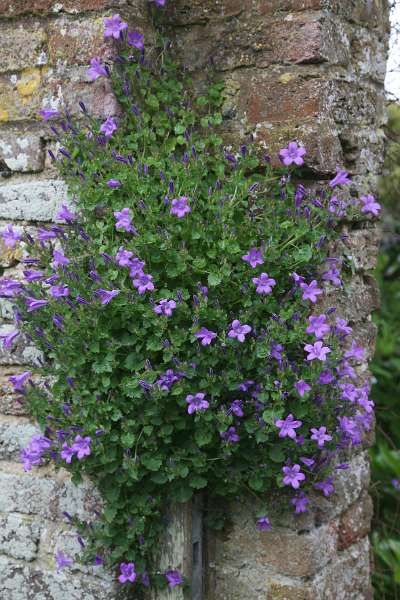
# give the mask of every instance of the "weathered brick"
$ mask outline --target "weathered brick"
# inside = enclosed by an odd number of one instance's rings
[[[44,28],[40,24],[31,25],[23,24],[10,26],[6,23],[0,25],[0,72],[19,71],[29,67],[41,65],[46,62],[45,46],[47,38]]]
[[[65,183],[59,180],[39,180],[25,183],[10,183],[0,186],[0,217],[9,219],[35,221],[49,221],[54,219],[57,212],[62,203],[66,201],[67,189]]]
[[[32,436],[40,434],[40,431],[37,426],[32,424],[21,418],[11,420],[8,417],[6,421],[0,417],[0,460],[19,460],[20,452],[23,448],[27,446]]]
[[[12,386],[8,379],[10,375],[16,374],[17,370],[18,369],[10,368],[8,374],[0,377],[0,414],[7,415],[14,415],[19,416],[28,414],[28,408],[23,398],[14,393]]]
[[[173,24],[182,25],[205,22],[212,19],[226,19],[236,17],[251,7],[251,0],[179,0],[173,3],[168,8],[168,13]]]
[[[11,514],[0,516],[0,552],[16,559],[21,559],[27,561],[32,561],[37,557],[41,528],[41,524],[37,519],[33,519],[29,517],[11,513]]]
[[[44,166],[44,148],[40,132],[32,132],[20,130],[14,128],[0,129],[0,158],[5,164],[8,169],[13,172],[38,172],[43,170]]]
[[[30,0],[0,0],[0,17],[14,17],[29,14],[35,14],[42,17],[47,14],[52,14],[62,12],[68,12],[74,14],[87,11],[97,11],[112,8],[118,9],[127,5],[127,0]],[[140,7],[139,0],[133,0],[133,6]]]
[[[105,43],[103,17],[90,17],[75,19],[64,17],[51,22],[48,27],[49,41],[49,64],[55,64],[59,61],[71,64],[88,64],[91,58],[96,57],[103,56],[106,52],[110,53],[110,44]]]
[[[368,535],[370,530],[373,511],[373,504],[372,499],[366,492],[360,499],[346,510],[341,516],[339,526],[339,549],[342,550],[346,548]]]

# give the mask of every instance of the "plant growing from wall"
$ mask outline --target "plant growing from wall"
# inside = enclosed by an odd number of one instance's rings
[[[280,152],[280,166],[272,166],[270,156],[259,157],[251,139],[235,150],[225,147],[219,134],[223,85],[214,81],[203,95],[197,96],[162,43],[145,52],[143,37],[115,15],[106,21],[105,35],[115,37],[119,52],[113,67],[93,58],[89,76],[110,78],[121,107],[121,114],[98,123],[81,103],[82,119],[44,108],[42,117],[60,121],[52,130],[61,147],[57,156],[50,154],[69,185],[72,201],[60,210],[58,224],[39,229],[36,240],[9,227],[2,233],[6,244],[23,243],[28,250],[23,281],[2,279],[1,294],[14,299],[17,329],[3,340],[7,347],[20,335],[33,339],[45,358],[36,370],[45,384],[39,384],[32,370],[9,378],[44,430],[21,454],[27,470],[48,460],[70,471],[77,485],[85,475],[95,482],[103,498],[103,508],[89,524],[70,517],[84,541],[82,561],[118,568],[119,581],[136,589],[182,585],[182,575],[172,564],[167,572],[159,572],[154,557],[164,530],[166,503],[189,501],[198,490],[207,490],[211,504],[251,493],[266,507],[255,516],[255,527],[265,532],[273,526],[268,516],[268,493],[281,490],[296,513],[308,511],[312,490],[328,496],[334,491],[332,470],[347,467],[339,459],[342,450],[360,443],[372,420],[373,403],[368,400],[369,382],[357,379],[357,366],[366,353],[351,336],[352,329],[329,301],[329,293],[345,284],[346,265],[329,253],[340,219],[377,216],[380,206],[371,195],[352,198],[346,190],[351,179],[341,170],[325,189],[309,190],[294,181],[295,168],[303,166],[306,150],[294,140]],[[210,524],[219,527],[223,516],[217,511],[209,516]],[[59,567],[71,565],[71,558],[59,554]]]

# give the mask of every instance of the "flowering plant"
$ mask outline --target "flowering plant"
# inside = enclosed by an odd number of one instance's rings
[[[254,518],[262,532],[273,527],[268,516],[268,493],[284,487],[296,513],[308,511],[308,492],[314,488],[327,496],[333,491],[331,473],[340,450],[361,442],[363,433],[371,427],[373,403],[368,400],[369,383],[357,377],[357,363],[364,359],[364,351],[351,337],[351,328],[329,303],[329,290],[345,285],[340,258],[329,255],[331,243],[338,235],[335,225],[360,204],[346,193],[348,174],[340,170],[327,189],[309,190],[294,181],[294,169],[303,165],[306,149],[294,141],[280,152],[281,166],[272,167],[270,156],[258,157],[251,139],[236,151],[225,147],[217,129],[221,123],[222,85],[213,82],[204,95],[195,97],[189,81],[183,84],[179,69],[162,46],[145,54],[143,38],[116,15],[106,21],[106,34],[118,40],[118,55],[113,69],[96,58],[91,62],[90,77],[110,77],[123,112],[98,123],[81,103],[83,120],[74,120],[69,112],[41,111],[45,119],[60,118],[60,128],[51,127],[61,146],[58,156],[50,154],[68,183],[73,201],[60,209],[57,225],[40,229],[36,240],[8,226],[2,235],[9,246],[24,241],[30,252],[25,262],[24,282],[2,279],[1,294],[14,299],[18,329],[3,341],[10,346],[20,333],[33,339],[46,358],[38,370],[46,384],[38,385],[29,371],[10,378],[43,429],[43,436],[36,436],[22,454],[26,470],[49,459],[70,471],[76,484],[86,475],[96,483],[105,504],[90,524],[71,518],[85,539],[83,560],[118,567],[120,583],[141,587],[182,585],[182,575],[171,565],[166,574],[158,571],[153,558],[165,525],[165,502],[188,502],[198,490],[206,489],[212,505],[250,492],[262,500],[266,508]],[[361,198],[361,212],[375,215],[380,207],[371,195]],[[59,567],[71,565],[69,557],[60,556]],[[220,526],[218,511],[209,520]]]

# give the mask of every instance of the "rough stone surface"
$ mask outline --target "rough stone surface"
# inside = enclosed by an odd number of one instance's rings
[[[0,418],[0,460],[19,460],[20,451],[27,446],[32,436],[40,434],[40,431],[37,426],[29,422],[25,422],[21,419]]]
[[[20,132],[17,130],[3,130],[2,135],[0,133],[0,156],[9,171],[26,173],[31,172],[39,172],[43,170],[44,164],[44,147],[39,133]]]
[[[37,520],[33,520],[28,517],[12,513],[4,516],[0,516],[0,552],[13,558],[28,561],[32,561],[36,558],[38,551],[38,546],[41,528],[41,523]]]
[[[5,218],[18,220],[43,221],[48,221],[53,220],[62,203],[66,201],[67,191],[66,185],[62,182],[57,180],[50,180],[44,181],[38,180],[24,183],[8,184],[0,186],[0,218]]]

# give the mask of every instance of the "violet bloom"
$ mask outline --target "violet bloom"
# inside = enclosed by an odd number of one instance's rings
[[[257,521],[257,526],[258,530],[264,532],[264,531],[268,531],[272,529],[272,526],[268,517],[266,516],[262,516],[264,517],[260,517]]]
[[[130,216],[130,212],[129,208],[124,208],[120,211],[114,211],[114,215],[117,221],[115,225],[116,229],[121,229],[127,232],[132,233],[136,233],[136,229],[134,227],[132,223],[132,217]]]
[[[311,386],[302,379],[297,382],[296,383],[294,386],[301,397],[302,397],[311,390]]]
[[[174,588],[178,586],[183,584],[183,578],[180,572],[176,570],[170,570],[165,573],[165,576],[168,582],[168,584],[170,588]]]
[[[301,462],[309,468],[310,468],[315,464],[315,460],[311,458],[306,457],[302,456],[304,457],[300,457]]]
[[[282,162],[285,166],[289,166],[294,163],[298,166],[300,166],[304,164],[303,156],[307,153],[304,147],[298,145],[297,142],[289,142],[288,147],[279,151],[279,156]]]
[[[107,118],[105,122],[103,122],[100,128],[100,131],[104,134],[106,138],[110,138],[113,134],[118,128],[117,124],[114,118],[110,116],[110,117]]]
[[[119,40],[122,31],[128,28],[128,24],[121,20],[119,14],[115,14],[110,18],[104,20],[104,26],[105,28],[104,33],[104,37],[112,37]]]
[[[10,247],[15,247],[17,241],[21,240],[22,238],[21,234],[20,234],[14,230],[12,225],[8,224],[1,234],[3,238],[5,246]]]
[[[137,289],[139,294],[142,295],[147,291],[154,291],[154,284],[152,283],[153,277],[147,274],[139,272],[135,274],[135,278],[132,281],[133,286]]]
[[[248,263],[252,268],[256,268],[257,265],[265,263],[264,262],[261,250],[258,249],[254,247],[248,251],[248,254],[242,256],[242,260]]]
[[[345,336],[349,335],[352,331],[352,329],[348,324],[347,320],[337,317],[335,323],[336,323],[336,327],[335,328],[336,332]]]
[[[296,429],[302,426],[302,421],[295,420],[292,414],[290,414],[283,420],[276,420],[275,425],[280,429],[279,433],[279,437],[282,438],[288,437],[292,439],[296,439]]]
[[[69,557],[64,554],[60,551],[57,551],[56,556],[57,572],[59,572],[65,568],[70,567],[73,563],[74,561]]]
[[[271,351],[270,355],[271,357],[277,359],[275,360],[281,361],[283,357],[282,354],[283,349],[284,351],[284,346],[281,344],[279,344],[273,343],[271,347]]]
[[[325,370],[321,372],[318,380],[318,383],[322,385],[327,385],[333,382],[334,381],[334,377],[332,373],[328,370]]]
[[[253,283],[257,286],[255,291],[259,294],[268,294],[272,293],[272,289],[276,284],[276,280],[272,278],[271,279],[267,273],[263,273],[257,278],[252,278]]]
[[[8,379],[13,386],[14,390],[20,392],[24,393],[25,389],[24,385],[27,380],[31,377],[31,373],[30,371],[26,371],[22,373],[17,375],[10,376]]]
[[[58,268],[63,266],[67,266],[70,262],[70,261],[62,252],[55,250],[53,250],[53,263],[55,268]]]
[[[188,198],[184,196],[173,199],[171,203],[171,207],[170,214],[176,216],[180,219],[184,217],[187,214],[191,212],[191,208],[188,204]]]
[[[314,484],[314,488],[323,492],[324,496],[327,497],[331,495],[334,492],[333,479],[332,477],[329,477],[325,480]]]
[[[72,459],[75,453],[75,452],[72,447],[69,447],[67,443],[62,444],[62,449],[60,455],[63,460],[68,464],[71,464]]]
[[[133,583],[136,579],[137,575],[135,571],[135,564],[133,563],[121,563],[120,566],[120,573],[121,573],[118,578],[120,583],[125,583],[128,581]]]
[[[41,109],[38,113],[43,119],[45,121],[51,120],[51,119],[59,117],[60,115],[59,111],[51,109]]]
[[[134,278],[138,275],[143,275],[143,267],[145,266],[145,262],[140,260],[138,257],[134,257],[131,261],[130,265],[130,278]]]
[[[352,403],[356,402],[359,396],[359,389],[353,384],[349,383],[345,383],[343,384],[339,384],[339,389],[341,390],[341,394],[340,398],[344,400],[348,400]]]
[[[100,77],[108,77],[108,72],[106,68],[101,64],[100,59],[96,58],[92,58],[90,62],[91,66],[87,71],[87,74],[89,78],[93,81]]]
[[[19,330],[15,330],[5,335],[0,335],[0,339],[2,339],[3,347],[7,349],[10,349],[14,341],[20,334]]]
[[[331,352],[330,348],[323,346],[323,341],[318,341],[313,344],[309,344],[305,345],[304,350],[308,353],[307,360],[310,361],[317,359],[325,363],[326,359],[326,355]]]
[[[62,285],[59,285],[55,286],[51,286],[49,290],[50,295],[55,298],[68,297],[70,293],[69,288],[66,286]]]
[[[140,33],[140,32],[136,30],[132,32],[128,32],[127,37],[128,45],[132,46],[140,50],[143,50],[144,46],[144,35]]]
[[[381,205],[376,201],[374,196],[371,194],[368,195],[360,197],[360,201],[361,201],[363,205],[361,209],[361,212],[367,214],[371,214],[375,216],[378,216],[381,209]]]
[[[188,404],[188,414],[192,414],[200,410],[206,410],[209,406],[209,402],[205,400],[204,401],[205,395],[204,393],[197,393],[194,395],[187,395],[186,400]]]
[[[312,440],[317,442],[319,448],[323,448],[325,443],[332,440],[332,436],[328,434],[327,433],[327,428],[323,426],[318,429],[316,428],[311,428],[311,434],[312,432],[311,438]]]
[[[315,334],[316,338],[320,339],[330,332],[330,326],[326,322],[326,314],[322,314],[318,316],[311,315],[308,319],[310,324],[306,330],[307,334]]]
[[[211,331],[204,327],[203,327],[193,335],[198,339],[201,340],[201,344],[204,346],[207,346],[211,344],[213,340],[217,337],[217,333]]]
[[[39,300],[35,298],[27,297],[25,301],[27,306],[27,312],[32,312],[41,308],[47,305],[49,301],[43,300]]]
[[[38,240],[43,242],[47,241],[51,239],[55,239],[57,236],[57,235],[54,231],[50,231],[45,229],[39,229],[38,234]]]
[[[50,439],[40,435],[37,435],[32,437],[27,447],[21,450],[21,459],[23,463],[25,472],[31,470],[32,466],[41,464],[44,453],[50,449],[52,443]]]
[[[242,325],[239,320],[234,320],[231,325],[231,329],[228,333],[228,337],[232,338],[236,338],[239,342],[243,343],[245,340],[245,336],[249,333],[251,332],[252,328],[248,325]]]
[[[77,217],[76,218],[76,214],[72,213],[67,206],[68,205],[62,204],[60,211],[57,214],[57,219],[64,221],[65,221],[69,224],[75,221]]]
[[[229,412],[233,413],[233,414],[238,417],[242,417],[245,415],[244,414],[242,406],[242,401],[240,400],[236,400],[231,403],[230,407]]]
[[[177,306],[175,300],[170,300],[164,299],[159,302],[159,303],[155,305],[153,310],[156,314],[163,315],[168,317],[172,316],[173,312],[173,311],[176,307]]]
[[[304,513],[308,512],[308,506],[310,502],[308,498],[306,497],[304,493],[300,493],[299,495],[291,499],[291,503],[295,508],[295,513],[298,514]]]
[[[363,347],[356,345],[358,344],[354,341],[353,341],[350,349],[345,352],[344,356],[346,359],[353,358],[358,361],[362,361],[365,357],[365,350]]]
[[[305,475],[300,471],[300,464],[295,464],[290,467],[285,465],[282,470],[284,474],[283,481],[284,485],[291,485],[294,489],[298,489],[300,486],[300,482],[306,479]]]
[[[349,177],[347,172],[338,168],[336,169],[337,173],[336,175],[329,183],[329,185],[333,188],[339,185],[345,185],[353,183]]]
[[[321,289],[319,287],[318,289],[318,284],[316,280],[312,280],[310,284],[306,284],[305,282],[300,283],[300,286],[303,291],[302,299],[305,300],[310,300],[314,304],[317,300],[317,296],[323,293]]]
[[[291,275],[296,285],[299,285],[304,282],[304,277],[299,275],[295,272],[294,271]]]
[[[26,280],[26,281],[31,282],[37,281],[43,278],[44,276],[44,272],[30,269],[28,269],[23,271],[24,276]]]
[[[79,435],[77,435],[74,440],[72,447],[72,449],[77,455],[78,460],[80,460],[86,456],[89,456],[91,453],[90,442],[91,444],[91,437],[87,436],[83,438]]]
[[[322,279],[326,281],[330,281],[333,285],[338,286],[342,285],[342,281],[340,277],[340,273],[339,269],[335,266],[332,266],[329,270],[325,271],[322,275]]]
[[[109,187],[112,189],[116,189],[120,187],[121,187],[121,183],[119,180],[113,179],[109,179],[107,182],[108,187]]]
[[[220,437],[227,443],[236,443],[240,441],[240,436],[236,433],[236,429],[234,426],[230,426],[227,431],[223,432],[220,432]]]
[[[93,292],[99,296],[101,304],[105,305],[109,303],[113,298],[119,295],[120,291],[121,290],[106,290],[101,288]]]
[[[121,246],[117,252],[116,255],[116,260],[118,265],[122,267],[131,267],[131,259],[133,255],[133,252],[132,252],[125,250],[123,246]],[[144,267],[144,262],[143,265]]]

